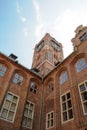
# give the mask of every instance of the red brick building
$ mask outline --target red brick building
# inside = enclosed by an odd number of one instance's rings
[[[75,31],[75,36],[72,40],[73,44],[73,52],[65,59],[63,59],[63,54],[62,47],[61,43],[58,42],[47,33],[44,38],[35,46],[34,56],[33,58],[32,69],[28,69],[20,64],[18,62],[15,55],[12,54],[8,57],[1,53],[0,54],[0,130],[87,130],[87,27],[83,27],[81,24]]]

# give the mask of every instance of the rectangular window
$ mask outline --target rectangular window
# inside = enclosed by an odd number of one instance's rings
[[[62,118],[62,122],[65,122],[72,119],[73,117],[73,111],[72,106],[71,95],[69,91],[68,93],[67,93],[62,96],[61,97],[61,108],[62,108],[61,112]]]
[[[87,81],[85,81],[79,85],[79,89],[81,100],[82,105],[84,113],[85,114],[87,114]]]
[[[25,106],[23,118],[22,125],[25,127],[32,129],[33,120],[34,112],[34,104],[29,101],[27,101]]]
[[[13,122],[15,117],[16,111],[18,104],[18,100],[19,100],[18,96],[15,95],[9,92],[8,92],[6,96],[1,110],[0,117],[3,119],[7,120],[11,122]]]
[[[7,68],[1,64],[0,65],[0,76],[4,76],[5,72],[6,72]]]
[[[47,112],[46,119],[46,128],[48,129],[54,127],[54,112],[53,111],[48,113]]]

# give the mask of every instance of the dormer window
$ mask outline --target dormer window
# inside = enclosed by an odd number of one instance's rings
[[[87,33],[86,32],[81,36],[79,37],[81,38],[79,38],[81,42],[87,38]]]
[[[21,84],[22,86],[23,78],[23,77],[17,73],[16,73],[13,78],[13,83],[14,83],[20,86]]]
[[[4,76],[5,73],[7,69],[4,65],[0,64],[0,75],[1,77]]]

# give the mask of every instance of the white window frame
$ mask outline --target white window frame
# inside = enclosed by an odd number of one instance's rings
[[[7,119],[2,118],[1,115],[4,108],[5,100],[6,102],[6,96],[5,98],[0,112],[0,119],[13,123],[15,119],[15,116],[17,111],[19,100],[20,97],[17,95],[13,93],[8,91],[6,95],[7,97],[7,94],[12,94],[10,95],[14,96],[18,98],[17,100],[16,107],[14,111],[13,120],[11,121]],[[8,112],[11,111],[9,108]],[[13,102],[11,101],[10,101],[11,103]]]
[[[34,114],[35,108],[35,104],[32,102],[28,100],[27,99],[26,103],[29,102],[27,103],[33,104],[33,109],[32,113],[33,111],[32,115],[32,124],[33,126]],[[32,125],[31,127],[26,126],[22,124],[23,127],[30,129],[32,129]],[[29,118],[30,117],[28,117],[23,114],[23,119],[25,116],[28,120]],[[29,114],[30,107],[28,108],[28,112]],[[26,108],[25,106],[24,111],[25,113],[25,108]],[[24,105],[26,106],[26,104]],[[30,119],[31,119],[31,118],[30,118]]]
[[[85,113],[84,104],[83,106],[84,101],[82,101],[82,98],[80,88],[81,85],[86,83],[87,81],[86,79],[85,81],[84,81],[79,84],[78,85],[78,86],[80,97],[81,102],[84,115],[87,115],[86,111]],[[86,90],[85,90],[87,93],[87,86],[86,88],[85,86]],[[86,100],[85,102],[87,102]]]
[[[66,92],[60,96],[60,100],[61,112],[61,122],[62,124],[67,123],[70,121],[72,121],[74,118],[74,114],[73,107],[72,98],[70,90]],[[62,107],[63,101],[62,103],[62,98],[65,94],[66,97],[66,93],[67,94],[70,93],[71,99],[70,97],[72,106],[70,109],[70,111],[72,109],[73,114],[73,118],[69,119],[69,113],[68,115],[68,119],[65,121],[63,121],[63,112],[64,112]],[[65,110],[67,111],[67,114],[69,109]],[[68,100],[65,100],[66,103]],[[67,108],[67,103],[66,106]]]
[[[49,129],[53,128],[54,126],[54,111],[51,111],[47,113],[46,116],[46,129]],[[53,121],[53,126],[51,126],[48,128],[48,114],[52,115],[50,114],[53,113],[53,118],[51,118],[49,119],[50,123],[52,119]]]

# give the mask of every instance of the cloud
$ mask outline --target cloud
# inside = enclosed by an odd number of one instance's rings
[[[21,13],[22,11],[22,9],[19,5],[18,1],[16,1],[16,5],[17,13]]]
[[[43,29],[44,25],[43,21],[42,20],[40,10],[41,12],[39,2],[37,0],[33,0],[33,4],[35,9],[36,15],[36,22],[37,20],[35,31],[35,35],[37,40],[41,37],[41,33]]]
[[[29,32],[28,28],[24,28],[23,31],[25,37],[28,37],[29,33]]]
[[[23,16],[22,11],[22,6],[21,8],[18,2],[19,1],[16,1],[16,8],[17,12],[19,15],[19,17],[22,23],[26,22],[27,21],[26,17]]]
[[[23,22],[23,23],[27,21],[27,20],[24,16],[20,15],[21,22]]]

